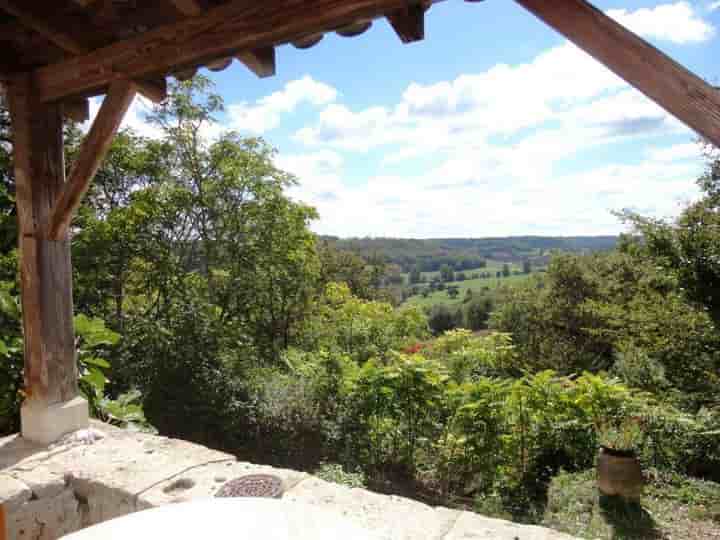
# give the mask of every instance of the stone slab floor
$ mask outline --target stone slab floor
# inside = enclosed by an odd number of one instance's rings
[[[0,525],[4,520],[8,540],[52,540],[84,527],[133,512],[165,504],[213,496],[224,482],[242,475],[256,473],[271,473],[281,478],[284,485],[284,499],[325,507],[352,520],[382,539],[445,540],[472,539],[503,540],[573,540],[570,536],[537,526],[525,526],[488,518],[469,512],[429,506],[406,498],[383,495],[326,482],[308,474],[237,461],[233,456],[180,440],[120,430],[103,424],[94,423],[91,429],[71,434],[50,447],[32,446],[16,435],[0,440]]]

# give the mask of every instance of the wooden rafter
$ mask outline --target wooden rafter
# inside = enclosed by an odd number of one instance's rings
[[[424,40],[425,18],[425,12],[427,8],[422,4],[418,3],[392,13],[388,14],[387,18],[396,33],[403,43],[409,43]]]
[[[134,81],[138,92],[139,93],[154,103],[158,103],[164,100],[167,96],[167,80],[163,77],[158,77],[153,79],[138,80]]]
[[[87,99],[83,98],[71,99],[63,103],[63,110],[64,116],[76,122],[81,123],[87,121],[89,118],[89,103]]]
[[[290,0],[279,0],[270,4],[253,0],[235,0],[227,4],[207,11],[202,15],[160,27],[124,41],[36,70],[36,77],[41,101],[51,101],[70,96],[102,91],[113,80],[124,77],[135,79],[164,74],[203,63],[224,56],[234,56],[241,52],[267,47],[295,40],[307,35],[333,29],[360,19],[370,20],[405,7],[408,0],[308,0],[301,2]]]
[[[720,146],[720,92],[697,76],[584,0],[515,0],[521,5],[603,64],[715,145]]]
[[[47,233],[48,238],[55,240],[65,238],[72,218],[109,148],[113,138],[137,91],[137,86],[132,81],[120,80],[112,83],[89,132],[82,144],[79,155],[74,165],[69,178],[53,207],[48,224]]]
[[[197,0],[171,0],[172,4],[175,6],[178,11],[185,15],[192,16],[197,16],[203,13],[203,8]]]
[[[76,55],[87,53],[92,49],[86,37],[84,39],[70,33],[65,27],[70,25],[57,14],[52,15],[53,6],[49,4],[39,8],[36,2],[21,2],[17,0],[0,0],[0,8],[14,16],[25,26],[40,34],[62,49]]]
[[[237,59],[256,75],[261,78],[270,77],[276,75],[276,55],[274,47],[266,47],[250,51],[246,51],[238,54]]]
[[[49,16],[48,6],[31,1],[20,4],[17,0],[0,0],[0,8],[15,16],[22,24],[38,33],[65,51],[76,55],[88,53],[98,44],[106,44],[112,41],[111,37],[91,28],[85,29],[81,32],[72,32],[66,29],[59,29],[64,20]],[[147,98],[156,103],[161,101],[166,97],[167,89],[166,81],[160,76],[153,79],[137,80],[138,91]],[[72,107],[74,111],[78,111],[77,107],[78,101],[74,100]],[[66,26],[73,29],[74,25],[68,22]],[[47,21],[58,21],[51,24]]]

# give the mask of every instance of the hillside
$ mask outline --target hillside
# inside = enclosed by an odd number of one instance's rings
[[[563,237],[529,236],[485,238],[423,239],[378,238],[353,238],[343,239],[328,236],[322,238],[338,248],[355,253],[366,258],[379,257],[388,262],[398,264],[406,273],[417,265],[422,272],[436,271],[444,264],[450,264],[458,270],[476,268],[485,260],[492,260],[508,262],[520,262],[527,259],[539,266],[545,266],[552,252],[559,251],[578,253],[610,250],[616,246],[617,236],[585,236]]]

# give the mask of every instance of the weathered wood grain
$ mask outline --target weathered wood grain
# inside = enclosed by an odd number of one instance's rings
[[[180,13],[190,16],[197,16],[203,14],[203,8],[197,0],[171,0],[172,3]]]
[[[63,103],[63,112],[65,117],[69,118],[75,122],[81,123],[87,121],[89,118],[89,101],[84,98],[78,98],[69,100]]]
[[[134,81],[137,88],[137,92],[139,93],[154,103],[159,103],[167,97],[167,80],[163,77],[158,77],[153,79],[139,80]]]
[[[276,53],[274,47],[266,47],[240,53],[235,57],[258,77],[263,78],[274,76],[276,73]]]
[[[77,396],[77,373],[72,316],[72,296],[70,248],[67,238],[52,242],[43,234],[54,202],[64,187],[65,174],[62,133],[62,106],[58,104],[42,104],[37,100],[31,76],[15,77],[7,88],[14,138],[14,169],[16,180],[16,199],[19,221],[19,245],[24,342],[25,376],[26,399],[39,400],[48,405],[67,401]]]
[[[402,42],[407,44],[423,40],[425,36],[425,12],[427,8],[422,4],[415,4],[387,15],[387,19]]]
[[[113,81],[89,132],[82,144],[79,154],[71,172],[69,180],[54,204],[47,228],[47,234],[50,239],[57,240],[65,238],[75,211],[78,207],[94,176],[108,151],[117,130],[137,91],[137,86],[133,82],[125,80]]]
[[[25,26],[32,29],[63,49],[74,54],[83,54],[89,52],[93,47],[84,39],[72,35],[62,28],[63,19],[61,14],[57,14],[57,9],[49,3],[40,3],[29,0],[24,1],[14,0],[0,0],[0,8],[16,17]]]
[[[716,145],[720,147],[720,92],[644,40],[627,29],[584,0],[515,0],[521,5],[567,38],[687,125]]]

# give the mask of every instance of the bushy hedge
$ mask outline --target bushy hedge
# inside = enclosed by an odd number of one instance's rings
[[[533,496],[558,469],[582,470],[593,465],[599,444],[598,429],[605,424],[630,418],[641,428],[637,448],[643,461],[654,468],[708,475],[717,469],[720,435],[717,414],[696,418],[655,402],[651,396],[629,388],[607,375],[585,373],[579,376],[562,376],[551,370],[525,374],[508,335],[498,334],[478,338],[465,331],[452,331],[428,346],[411,347],[409,353],[393,353],[383,360],[371,359],[360,366],[347,357],[324,353],[291,353],[289,359],[294,376],[265,373],[259,398],[260,423],[272,427],[274,448],[307,449],[308,433],[312,433],[318,456],[343,463],[348,470],[362,469],[369,479],[403,477],[444,495],[499,494],[523,501]],[[287,436],[285,445],[277,440]]]

